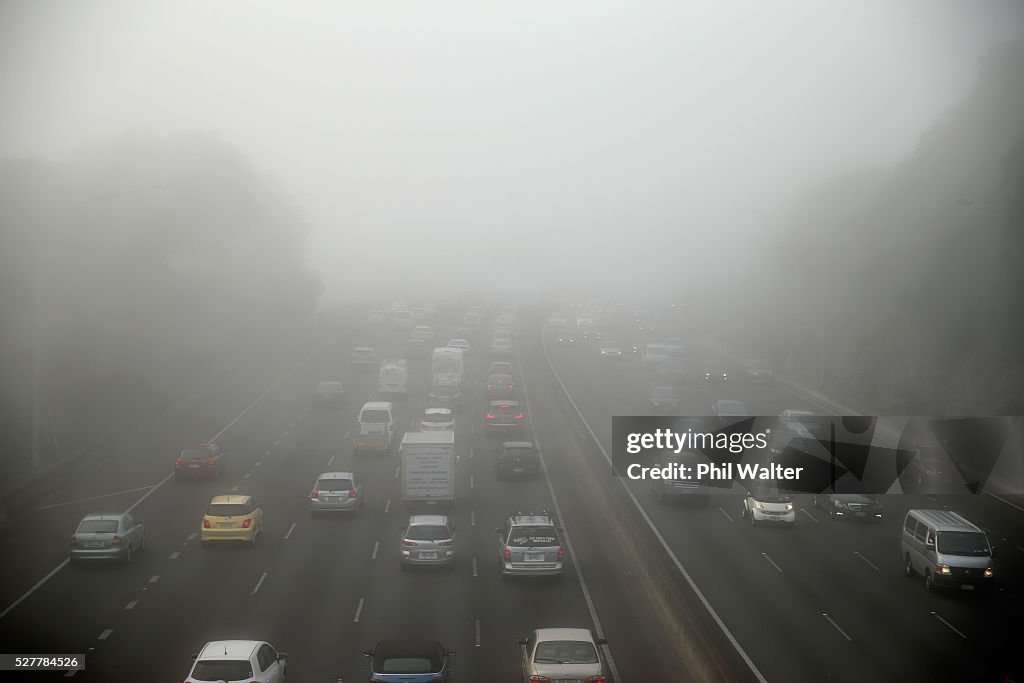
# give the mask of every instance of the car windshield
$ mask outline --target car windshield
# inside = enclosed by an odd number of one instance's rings
[[[248,660],[217,660],[201,660],[197,661],[190,678],[205,681],[233,681],[247,679],[251,679],[253,675],[252,666]]]
[[[215,504],[209,506],[206,514],[210,516],[223,517],[244,516],[249,514],[248,506],[243,504]]]
[[[186,449],[181,452],[181,458],[188,460],[204,459],[213,457],[213,453],[209,450],[205,449]]]
[[[598,663],[597,653],[593,644],[585,641],[543,641],[538,644],[534,656],[534,663],[583,664]]]
[[[468,342],[464,340],[460,339],[454,339],[449,341],[448,346],[454,348],[464,348],[468,347]]]
[[[405,536],[409,540],[432,541],[449,539],[452,536],[446,526],[440,525],[434,525],[419,524],[408,527]]]
[[[557,535],[552,527],[533,527],[519,526],[511,529],[508,545],[512,547],[520,547],[551,546],[558,545]]]
[[[389,413],[385,410],[372,409],[370,410],[365,410],[360,414],[360,423],[385,423],[389,421]]]
[[[118,528],[118,520],[84,520],[81,524],[78,530],[79,533],[116,533]]]
[[[426,342],[422,340],[416,339],[412,339],[407,342],[407,348],[421,348],[425,346]]]
[[[319,491],[347,491],[353,489],[351,480],[337,478],[339,479],[321,479],[317,481],[316,488]]]
[[[488,377],[488,384],[511,384],[512,380],[511,376],[503,374],[493,374]]]
[[[985,535],[979,532],[941,531],[937,535],[937,550],[945,554],[967,556],[989,556],[989,546]]]

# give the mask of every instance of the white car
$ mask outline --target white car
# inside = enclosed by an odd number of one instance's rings
[[[286,679],[287,654],[276,651],[268,642],[245,640],[210,641],[193,658],[193,665],[184,683],[249,683],[255,679],[265,683],[284,683]]]
[[[596,639],[589,629],[571,628],[534,629],[528,637],[519,641],[523,681],[585,681],[598,683],[607,679],[608,673],[604,655],[598,646],[608,643],[604,638]]]
[[[454,417],[450,408],[427,408],[420,425],[422,431],[454,431]]]
[[[600,356],[604,358],[621,358],[623,354],[621,349],[617,342],[607,341],[601,343],[600,350]]]
[[[717,417],[721,424],[731,424],[742,421],[750,417],[750,413],[742,402],[734,400],[723,399],[715,402],[712,407],[711,413]]]
[[[462,350],[464,356],[468,356],[471,351],[471,346],[467,340],[463,339],[450,339],[446,346],[449,348],[453,348]]]
[[[742,518],[750,520],[751,526],[756,526],[761,523],[785,525],[791,527],[795,526],[795,506],[792,498],[769,486],[757,487],[744,498],[741,513]]]
[[[410,338],[430,342],[434,341],[434,333],[431,327],[426,325],[416,325],[412,331]]]

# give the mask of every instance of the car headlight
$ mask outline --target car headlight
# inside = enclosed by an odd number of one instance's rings
[[[793,509],[793,504],[791,503],[787,503],[785,508],[787,512],[788,511],[792,511]]]
[[[988,567],[984,570],[983,574],[985,578],[991,578],[994,576],[994,572],[992,567]]]
[[[947,565],[938,565],[935,569],[936,573],[948,576],[952,574],[950,567]]]
[[[765,508],[764,507],[763,503],[759,502],[755,502],[755,508],[759,510],[763,510]]]

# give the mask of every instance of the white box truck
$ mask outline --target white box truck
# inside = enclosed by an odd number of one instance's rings
[[[455,477],[456,457],[454,445],[454,432],[450,431],[407,432],[402,440],[400,448],[401,458],[402,500],[408,505],[418,503],[453,503],[455,496]]]

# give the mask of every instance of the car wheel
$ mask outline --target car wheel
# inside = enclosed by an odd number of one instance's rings
[[[757,525],[757,521],[755,516],[753,512],[750,512],[749,515],[750,523],[752,527],[756,527]]]
[[[905,574],[908,578],[912,578],[915,572],[914,571],[910,557],[907,555],[905,559]]]
[[[932,572],[926,566],[924,575],[925,583],[925,587],[928,592],[934,592],[935,588],[933,576]]]
[[[746,519],[747,515],[747,510],[745,505],[742,505],[741,508],[740,515],[742,519]]]
[[[124,560],[125,564],[130,564],[133,558],[133,551],[130,543],[127,548]]]
[[[142,537],[142,538],[139,549],[141,551],[145,550],[146,546],[146,537],[145,532]]]

